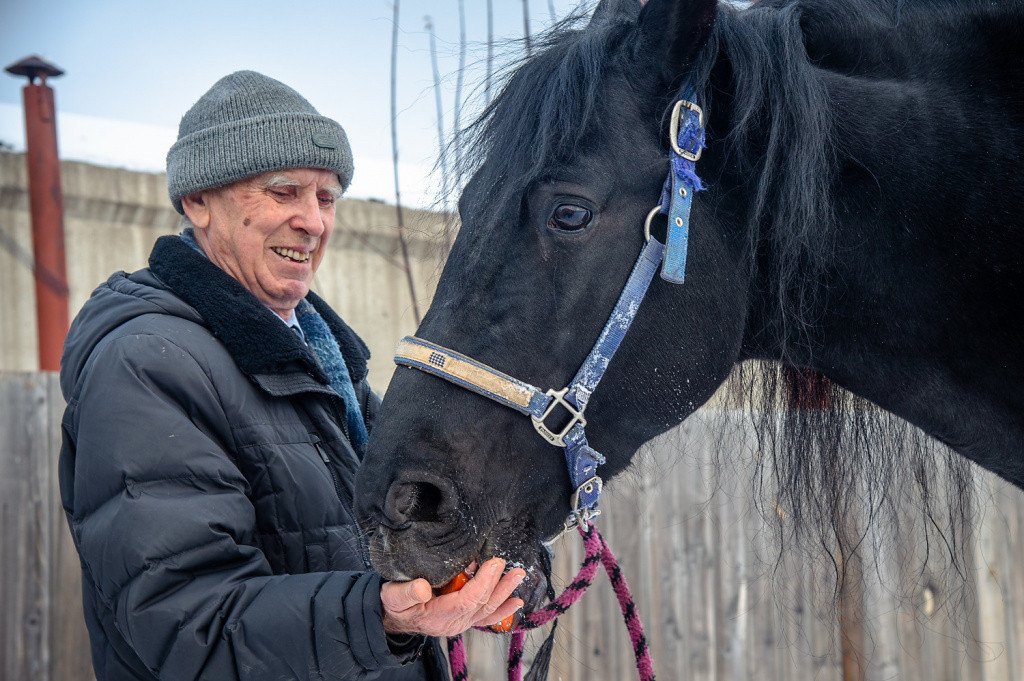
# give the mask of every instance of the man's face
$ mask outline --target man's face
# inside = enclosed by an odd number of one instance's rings
[[[237,182],[231,185],[194,194],[183,201],[187,214],[194,224],[197,241],[211,261],[238,281],[261,301],[285,319],[308,292],[312,278],[324,255],[334,224],[336,202],[343,192],[336,175],[329,170],[309,169],[290,169],[265,174]]]

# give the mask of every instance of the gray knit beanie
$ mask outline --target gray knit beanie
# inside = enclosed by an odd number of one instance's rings
[[[314,168],[331,170],[338,175],[343,189],[347,188],[354,173],[351,150],[344,129],[335,121],[320,115],[312,105],[294,90],[278,81],[253,71],[239,71],[221,79],[191,107],[181,119],[178,138],[167,154],[167,179],[169,196],[176,210],[184,215],[181,198],[190,193],[224,185],[267,172],[292,168]]]

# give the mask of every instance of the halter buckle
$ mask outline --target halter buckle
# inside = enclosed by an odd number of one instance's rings
[[[549,389],[546,394],[553,399],[540,417],[530,416],[536,430],[548,443],[560,447],[567,447],[564,438],[572,429],[578,423],[585,427],[587,422],[583,415],[583,409],[577,409],[563,398],[569,390],[568,386],[560,390]],[[543,423],[557,405],[562,405],[572,416],[568,424],[558,433],[552,431]]]
[[[681,126],[681,122],[684,108],[698,114],[698,124],[702,130],[705,126],[705,119],[702,109],[695,103],[681,98],[675,105],[672,112],[670,122],[670,143],[673,151],[681,157],[692,162],[696,162],[701,156],[703,149],[698,147],[696,151],[684,150],[678,144],[678,138]]]

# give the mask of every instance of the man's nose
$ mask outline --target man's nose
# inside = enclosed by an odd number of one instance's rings
[[[295,213],[291,221],[292,228],[301,229],[312,236],[319,236],[324,232],[325,228],[319,198],[314,194],[312,195],[304,195],[297,201]]]

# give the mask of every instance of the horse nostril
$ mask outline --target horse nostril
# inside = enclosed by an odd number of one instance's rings
[[[405,529],[413,522],[437,522],[440,518],[440,513],[445,502],[445,494],[437,485],[423,481],[413,482],[394,482],[388,492],[384,508],[384,524],[394,529]]]

